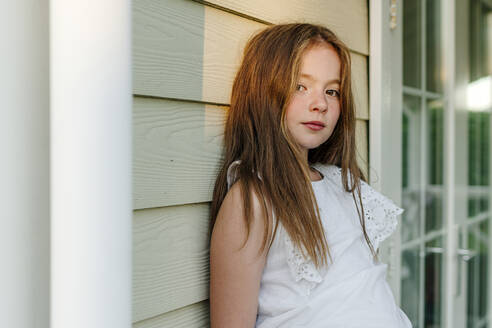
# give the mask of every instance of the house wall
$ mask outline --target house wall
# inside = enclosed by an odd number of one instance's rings
[[[324,24],[335,31],[351,50],[353,69],[354,92],[357,108],[357,139],[360,165],[367,173],[368,151],[368,15],[367,0],[281,0],[259,1],[220,0],[206,1],[178,0],[136,0],[133,4],[133,91],[134,95],[133,124],[133,188],[134,192],[133,247],[133,327],[208,327],[208,288],[209,274],[208,243],[209,205],[220,160],[223,124],[228,107],[232,82],[240,61],[243,45],[252,34],[272,23],[299,21]]]

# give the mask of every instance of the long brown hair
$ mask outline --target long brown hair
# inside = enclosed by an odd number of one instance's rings
[[[309,24],[284,24],[270,26],[252,37],[245,47],[242,62],[233,83],[230,107],[225,125],[223,156],[223,162],[216,179],[210,211],[212,230],[221,205],[227,192],[227,169],[232,162],[239,159],[241,162],[236,172],[241,181],[241,191],[244,201],[244,213],[249,237],[252,211],[251,190],[261,197],[263,215],[267,218],[264,223],[265,234],[260,251],[264,250],[268,241],[270,249],[280,221],[295,246],[299,248],[304,256],[308,255],[317,267],[327,264],[327,255],[331,257],[322,225],[318,207],[311,184],[308,165],[304,162],[299,149],[286,127],[285,110],[296,87],[302,55],[311,46],[324,42],[334,47],[341,61],[340,92],[340,116],[332,134],[329,139],[318,147],[308,151],[308,163],[337,164],[342,170],[342,182],[345,190],[352,193],[354,200],[356,193],[360,202],[355,202],[365,238],[373,255],[377,256],[366,232],[360,189],[360,179],[367,181],[356,162],[355,127],[355,109],[351,87],[351,69],[349,49],[332,31],[322,26]],[[277,218],[273,234],[271,230],[272,214],[267,209],[267,203],[272,208]]]

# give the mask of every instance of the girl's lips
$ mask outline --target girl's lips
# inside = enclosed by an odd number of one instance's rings
[[[312,130],[318,131],[324,128],[324,125],[320,122],[305,122],[307,123],[302,123],[306,126]]]

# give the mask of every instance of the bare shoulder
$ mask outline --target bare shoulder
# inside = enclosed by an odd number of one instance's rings
[[[221,239],[237,250],[246,240],[246,251],[252,251],[260,245],[265,235],[264,226],[266,220],[268,219],[262,211],[262,201],[257,193],[250,189],[251,205],[251,218],[244,218],[244,196],[242,193],[242,181],[240,180],[233,184],[223,201],[216,219],[212,240],[214,236],[214,233],[223,235]],[[250,222],[250,229],[249,236],[247,236],[247,222]]]
[[[266,260],[267,246],[261,253],[260,251],[265,231],[264,224],[266,218],[262,216],[260,198],[252,192],[252,216],[248,219],[251,223],[249,237],[247,233],[247,221],[244,216],[243,209],[244,204],[241,189],[241,183],[239,179],[231,188],[224,199],[216,219],[212,234],[210,249],[210,311],[211,327],[253,327],[256,319],[260,284],[262,274]]]

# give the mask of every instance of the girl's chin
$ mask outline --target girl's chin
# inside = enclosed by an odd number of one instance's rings
[[[322,142],[318,143],[316,143],[302,144],[301,147],[307,150],[311,150],[317,148],[324,143]]]

